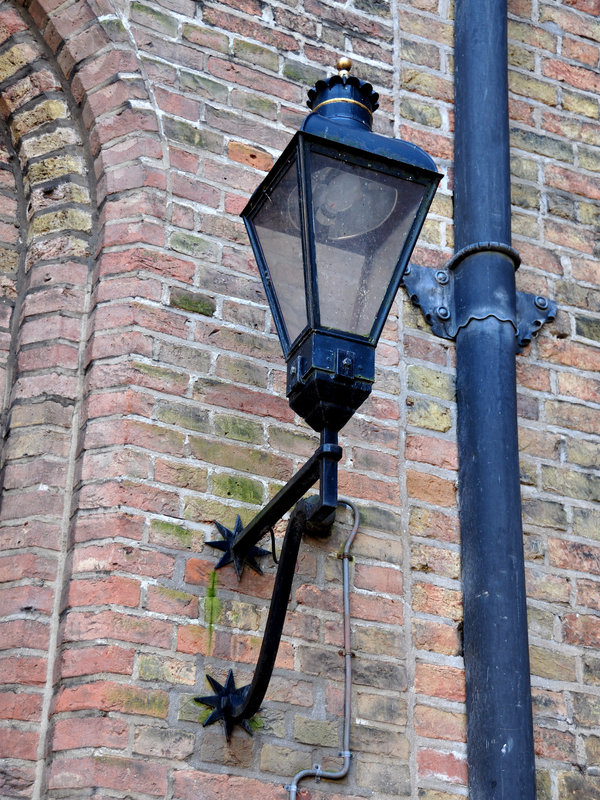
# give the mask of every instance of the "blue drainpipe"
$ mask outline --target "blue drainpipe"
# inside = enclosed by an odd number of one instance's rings
[[[515,269],[519,260],[510,248],[511,228],[507,66],[507,0],[457,0],[455,28],[455,248],[464,254],[454,268],[455,302],[468,321],[456,334],[460,512],[464,606],[464,649],[467,695],[467,745],[470,800],[532,800],[536,797],[517,433],[515,354]],[[493,300],[500,312],[480,313]]]

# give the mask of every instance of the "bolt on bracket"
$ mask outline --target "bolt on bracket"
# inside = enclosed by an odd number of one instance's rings
[[[511,259],[516,269],[521,262],[517,252],[507,245],[493,242],[487,242],[469,246],[458,252],[442,270],[410,264],[406,270],[402,282],[413,304],[421,309],[434,334],[442,338],[453,340],[461,328],[466,326],[473,319],[484,319],[493,317],[503,322],[509,322],[514,326],[518,349],[522,350],[545,323],[554,319],[556,315],[556,303],[542,296],[517,291],[514,306],[508,294],[500,292],[490,292],[488,286],[484,284],[480,293],[472,292],[467,306],[457,302],[455,293],[456,269],[467,257],[486,252],[498,253]]]

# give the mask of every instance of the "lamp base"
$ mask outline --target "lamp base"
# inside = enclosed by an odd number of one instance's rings
[[[287,368],[287,395],[291,408],[316,431],[327,429],[337,432],[345,425],[370,394],[374,380],[375,346],[369,342],[350,338],[340,333],[312,331],[290,351]]]

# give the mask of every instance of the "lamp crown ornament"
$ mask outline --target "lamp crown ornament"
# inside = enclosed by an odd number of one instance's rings
[[[327,117],[336,118],[345,118],[350,121],[360,122],[371,130],[373,113],[379,107],[378,103],[379,95],[370,83],[365,82],[350,74],[352,67],[352,61],[346,57],[341,57],[337,63],[338,74],[332,76],[327,79],[318,80],[315,85],[308,93],[307,105],[313,113],[317,112]],[[362,114],[357,111],[362,108]]]

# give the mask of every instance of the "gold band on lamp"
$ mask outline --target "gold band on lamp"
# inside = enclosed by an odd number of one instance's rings
[[[348,103],[355,104],[362,108],[372,117],[373,115],[370,109],[365,105],[355,100],[346,98],[333,98],[324,101],[314,108],[312,110],[313,113],[323,106],[333,103]]]

